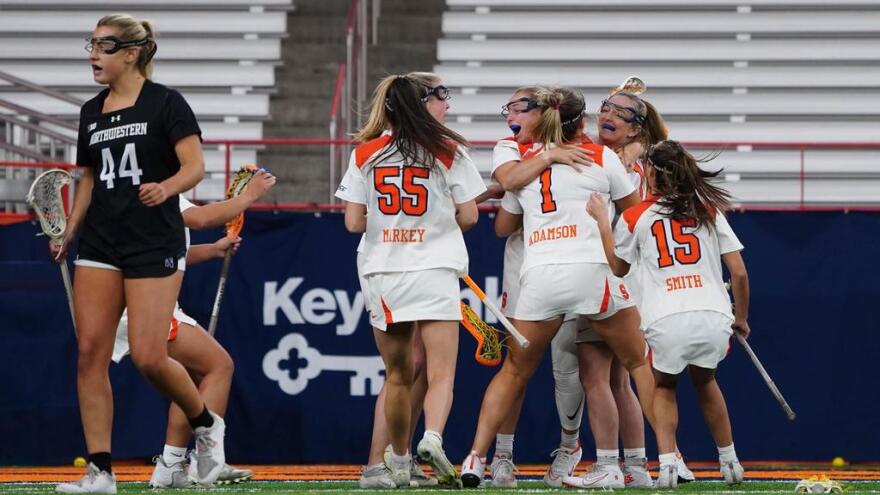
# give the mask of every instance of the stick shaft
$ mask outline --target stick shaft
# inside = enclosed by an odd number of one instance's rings
[[[71,316],[74,328],[76,331],[75,309],[74,311],[73,293],[71,279],[67,262],[66,257],[60,261],[59,265],[65,290]]]
[[[775,384],[745,338],[739,332],[734,332],[740,343],[743,347],[777,401],[782,408],[789,420],[793,421],[796,417],[795,413],[784,398],[781,392]]]
[[[220,307],[224,293],[227,277],[231,262],[232,253],[231,249],[228,249],[225,255],[220,277],[209,324],[208,332],[212,337],[215,333],[218,320]]]
[[[529,347],[529,342],[513,325],[509,320],[485,294],[473,280],[467,275],[461,275],[464,281],[474,292],[480,300],[499,321],[507,331],[519,344],[523,348]]]

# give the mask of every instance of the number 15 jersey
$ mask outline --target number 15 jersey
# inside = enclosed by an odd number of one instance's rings
[[[94,183],[90,205],[84,223],[80,242],[89,248],[105,254],[117,261],[135,264],[185,255],[185,236],[177,195],[170,195],[164,203],[149,208],[138,199],[141,184],[164,181],[179,171],[181,165],[174,149],[176,142],[188,136],[202,134],[191,108],[177,91],[146,79],[134,106],[106,113],[102,110],[109,92],[107,88],[82,106],[80,116],[76,165],[92,168]]]
[[[357,147],[352,153],[348,169],[336,193],[337,197],[349,202],[367,205],[367,222],[364,245],[364,264],[362,274],[409,271],[439,268],[449,268],[461,273],[467,273],[468,257],[462,233],[455,219],[456,205],[474,199],[487,189],[475,166],[464,150],[456,149],[454,157],[436,157],[434,165],[429,167],[417,164],[405,164],[400,153],[387,147],[393,146],[391,134],[386,134]]]

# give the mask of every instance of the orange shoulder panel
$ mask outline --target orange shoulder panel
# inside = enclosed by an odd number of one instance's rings
[[[355,150],[355,156],[356,166],[360,168],[369,161],[369,159],[388,144],[392,139],[390,135],[382,135],[363,144],[356,147]]]
[[[603,158],[604,146],[590,142],[584,142],[586,143],[581,143],[580,147],[584,149],[589,151],[593,151],[593,161],[602,168],[603,166]]]
[[[451,143],[453,147],[452,151],[452,155],[437,155],[436,157],[447,169],[451,169],[454,161],[458,143],[452,141]]]
[[[629,230],[632,234],[639,219],[656,201],[654,200],[646,200],[625,210],[622,215],[627,224]]]

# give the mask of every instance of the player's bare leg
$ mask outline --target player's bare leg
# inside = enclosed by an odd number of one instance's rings
[[[653,486],[652,480],[647,468],[647,461],[645,445],[645,430],[644,417],[638,399],[631,386],[631,377],[619,360],[614,358],[611,365],[611,374],[610,381],[611,389],[617,407],[620,433],[624,450],[624,464],[623,471],[627,487],[640,488],[649,488]]]
[[[386,332],[374,329],[374,336],[376,344],[384,363],[386,371],[384,411],[387,431],[391,441],[392,449],[390,468],[392,480],[397,487],[408,486],[410,481],[411,454],[409,452],[409,439],[411,407],[410,400],[413,377],[412,349],[412,324],[408,322],[389,325]]]
[[[656,488],[675,488],[677,484],[677,475],[675,445],[675,437],[678,421],[678,413],[676,397],[677,376],[655,371],[656,379],[656,386],[654,394],[655,422],[652,426],[655,430],[658,448],[660,465]]]
[[[731,425],[725,400],[715,378],[715,370],[708,369],[690,365],[689,370],[692,382],[696,391],[701,409],[712,436],[718,446],[726,446],[733,444]]]

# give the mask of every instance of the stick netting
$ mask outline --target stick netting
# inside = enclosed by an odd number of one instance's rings
[[[59,169],[52,169],[43,173],[36,178],[29,191],[26,200],[35,211],[40,222],[42,231],[54,241],[58,242],[63,236],[66,229],[66,216],[61,192],[62,188],[72,182],[71,176],[67,171]]]

